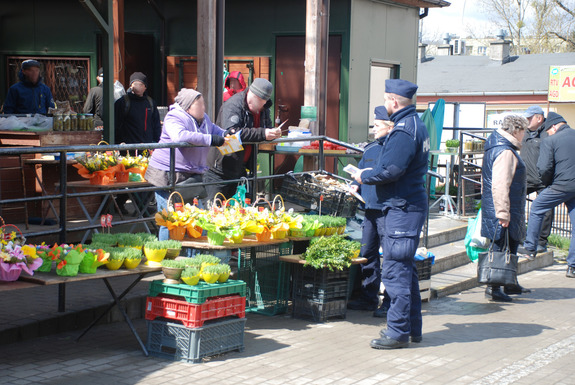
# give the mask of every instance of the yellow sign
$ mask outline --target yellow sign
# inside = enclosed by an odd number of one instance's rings
[[[553,102],[571,102],[575,101],[575,66],[550,66],[549,82],[548,101]]]

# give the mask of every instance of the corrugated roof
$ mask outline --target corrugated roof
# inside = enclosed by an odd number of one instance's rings
[[[505,64],[492,60],[487,56],[441,56],[429,58],[418,66],[418,95],[431,94],[451,94],[506,93],[521,93],[529,94],[547,92],[548,88],[549,70],[550,65],[575,65],[575,53],[558,53],[556,54],[537,54],[512,56],[510,61]]]
[[[452,5],[448,2],[443,0],[393,0],[394,2],[410,6],[422,8],[427,8],[446,7]]]

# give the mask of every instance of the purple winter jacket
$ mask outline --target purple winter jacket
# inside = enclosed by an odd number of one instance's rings
[[[207,114],[204,114],[204,119],[200,127],[197,127],[197,123],[178,103],[171,105],[168,113],[166,114],[159,143],[170,143],[185,142],[204,147],[180,148],[175,148],[175,171],[198,174],[203,174],[208,168],[206,163],[209,147],[211,143],[211,135],[218,135],[223,136],[225,131],[215,124],[211,122]],[[149,165],[159,170],[170,171],[170,148],[162,148],[154,150]]]

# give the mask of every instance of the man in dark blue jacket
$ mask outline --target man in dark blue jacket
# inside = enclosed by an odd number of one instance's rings
[[[362,283],[360,296],[357,300],[349,301],[347,307],[352,310],[363,310],[374,311],[374,317],[385,318],[389,307],[389,296],[385,296],[382,305],[378,308],[379,301],[378,297],[381,281],[381,275],[380,240],[382,235],[378,231],[378,222],[383,215],[383,205],[378,202],[376,191],[377,185],[362,184],[354,182],[351,187],[361,194],[365,202],[365,216],[362,226],[362,239],[361,256],[367,259],[367,262],[361,265]],[[375,110],[374,130],[376,139],[365,147],[363,156],[358,164],[359,169],[366,169],[375,167],[382,149],[385,144],[387,136],[393,127],[393,122],[389,121],[389,116],[385,106],[377,106]]]
[[[9,114],[32,114],[36,113],[43,114],[47,114],[49,108],[55,108],[55,104],[53,98],[50,88],[43,83],[40,74],[40,63],[35,60],[32,59],[23,61],[18,76],[21,81],[10,87],[8,94],[7,94],[3,109],[4,113]]]
[[[528,251],[527,257],[531,258],[536,255],[539,235],[545,213],[564,202],[568,208],[572,229],[572,240],[575,239],[575,155],[573,151],[575,147],[575,131],[568,125],[562,116],[550,111],[545,123],[545,128],[549,136],[542,141],[539,158],[537,164],[542,182],[546,187],[537,197],[531,207],[527,231],[527,236],[523,247]],[[566,276],[570,278],[575,278],[575,242],[571,242],[567,260],[568,266]]]
[[[382,206],[382,215],[377,224],[384,255],[382,266],[382,281],[390,299],[390,307],[387,314],[387,329],[380,331],[380,337],[371,341],[371,347],[378,349],[391,349],[408,347],[410,338],[412,342],[420,342],[422,338],[421,300],[417,273],[414,257],[418,246],[420,233],[428,211],[428,199],[423,181],[428,168],[428,157],[430,142],[426,126],[417,115],[412,99],[417,89],[416,85],[408,81],[397,79],[387,79],[385,87],[385,105],[392,121],[395,125],[380,153],[376,163],[372,169],[364,169],[354,175],[354,179],[361,184],[376,185],[376,202]]]

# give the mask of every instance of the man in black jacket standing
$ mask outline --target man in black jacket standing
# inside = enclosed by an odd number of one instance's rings
[[[541,142],[540,156],[537,165],[543,185],[547,186],[538,196],[532,204],[528,224],[527,235],[524,245],[530,259],[537,254],[537,242],[542,225],[543,218],[548,211],[563,203],[567,205],[572,227],[572,239],[575,239],[575,154],[573,150],[575,146],[575,131],[566,124],[566,120],[559,114],[550,112],[545,123],[545,129],[549,136]],[[567,260],[568,266],[566,276],[570,278],[575,278],[575,242],[571,242]]]
[[[544,112],[540,106],[534,105],[528,108],[523,115],[528,120],[529,124],[528,129],[525,134],[521,148],[520,155],[526,166],[527,182],[527,196],[536,191],[538,195],[546,187],[542,184],[537,165],[540,152],[540,144],[543,139],[549,135],[545,130],[545,121]],[[538,253],[546,252],[548,240],[554,218],[554,210],[550,210],[545,215],[543,220],[537,248]]]
[[[216,124],[231,134],[241,130],[240,137],[242,143],[253,142],[259,142],[281,138],[281,129],[273,128],[270,110],[272,103],[270,99],[273,91],[273,86],[268,80],[261,78],[256,78],[248,88],[241,92],[234,95],[224,103]],[[244,150],[223,156],[217,148],[211,148],[208,154],[208,161],[209,170],[204,173],[204,183],[238,179],[246,175],[246,169],[253,166],[253,150],[251,145],[243,145]],[[226,184],[219,183],[205,186],[208,200],[212,200],[219,191],[228,199],[236,193],[237,183]]]

